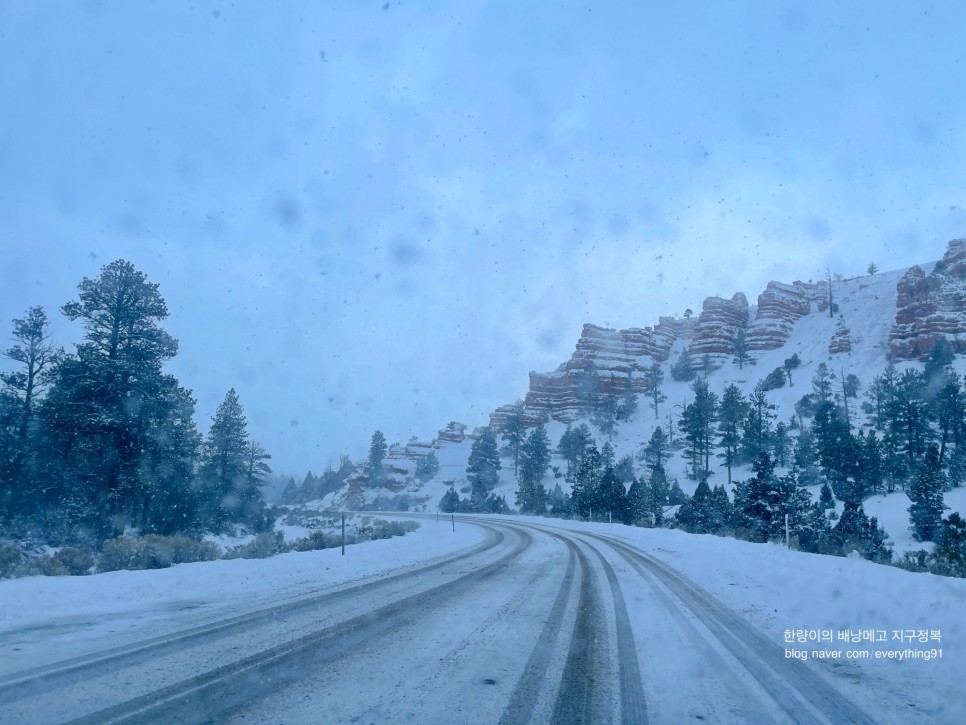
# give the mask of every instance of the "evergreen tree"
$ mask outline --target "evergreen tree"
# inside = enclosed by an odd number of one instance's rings
[[[720,534],[731,528],[734,514],[732,505],[724,486],[718,484],[712,491],[708,509],[708,524],[709,532],[713,533]]]
[[[730,384],[724,389],[718,412],[718,442],[723,451],[717,457],[722,458],[727,469],[729,486],[732,482],[732,467],[740,461],[738,457],[741,438],[741,425],[747,413],[747,404],[739,388],[735,384]]]
[[[567,462],[567,476],[569,480],[573,472],[582,460],[586,450],[593,441],[590,431],[586,424],[582,424],[575,427],[568,426],[560,440],[557,449]]]
[[[520,450],[526,438],[526,431],[523,418],[524,408],[523,403],[518,401],[512,407],[507,417],[502,438],[507,444],[507,449],[514,462],[514,477],[518,472]]]
[[[633,479],[627,495],[627,505],[628,515],[631,523],[653,526],[655,518],[654,511],[655,505],[648,482],[642,477]]]
[[[634,388],[632,376],[630,370],[628,370],[624,388],[620,402],[617,408],[617,418],[626,423],[636,411],[638,406],[637,396]]]
[[[739,367],[739,369],[743,369],[744,364],[751,362],[751,357],[748,349],[745,330],[742,328],[737,331],[733,344],[733,360]]]
[[[543,424],[536,427],[528,436],[521,451],[521,462],[519,472],[519,486],[516,498],[516,503],[524,513],[545,513],[546,509],[547,491],[541,482],[549,466],[551,457],[550,450],[550,442]]]
[[[682,504],[675,517],[678,524],[691,533],[700,534],[710,533],[710,507],[712,492],[706,478],[702,478],[699,482],[693,495]]]
[[[440,501],[438,505],[440,513],[453,513],[459,511],[461,508],[461,501],[459,496],[453,488],[449,488]]]
[[[479,500],[485,500],[488,495],[499,481],[500,459],[495,432],[488,426],[482,428],[478,437],[472,444],[466,470],[467,479],[470,484],[472,495]]]
[[[676,478],[669,479],[669,484],[667,501],[670,506],[681,505],[686,501],[686,496],[680,486]]]
[[[942,525],[934,554],[936,562],[936,572],[948,576],[966,577],[966,522],[957,511],[942,521]]]
[[[793,355],[785,359],[782,367],[787,377],[789,386],[793,386],[792,371],[800,366],[801,361],[797,353],[794,353]]]
[[[946,508],[943,499],[944,479],[938,456],[938,449],[934,444],[929,446],[924,460],[909,492],[909,497],[912,502],[909,511],[912,531],[917,541],[935,541],[940,531],[942,513]]]
[[[647,370],[645,374],[645,379],[647,390],[647,394],[650,399],[655,415],[656,420],[659,416],[659,404],[667,400],[667,396],[663,393],[662,388],[664,380],[664,374],[661,365],[655,361]]]
[[[770,442],[773,455],[777,465],[782,467],[786,466],[786,460],[789,454],[791,447],[791,439],[788,433],[787,427],[783,422],[779,422],[776,426],[773,433],[770,437]]]
[[[415,477],[421,481],[426,482],[436,476],[439,470],[439,462],[435,452],[431,451],[417,460],[415,471]]]
[[[793,465],[795,473],[800,485],[806,486],[815,485],[818,481],[819,475],[817,442],[814,434],[810,428],[803,428],[796,439],[793,457]]]
[[[754,389],[748,401],[748,409],[743,426],[742,447],[742,454],[745,460],[756,461],[770,449],[771,423],[775,417],[774,412],[775,406],[769,402],[763,385],[759,382]]]
[[[873,429],[867,435],[859,437],[858,441],[862,447],[859,453],[860,462],[857,473],[858,482],[860,487],[859,495],[863,499],[880,491],[885,474],[881,444]]]
[[[248,451],[247,420],[236,391],[231,388],[222,403],[216,409],[208,435],[204,442],[200,473],[203,486],[203,521],[212,531],[223,531],[229,523],[243,518],[248,500]]]
[[[784,386],[785,380],[785,370],[781,367],[776,368],[763,379],[760,383],[764,391],[769,391],[781,388]]]
[[[658,426],[653,429],[652,434],[647,444],[643,446],[639,454],[638,458],[646,463],[648,467],[662,466],[668,458],[670,452],[670,448],[667,436],[661,426]]]
[[[685,382],[694,380],[695,376],[695,365],[688,350],[685,348],[680,353],[676,360],[671,366],[670,371],[673,380],[680,382]]]
[[[603,472],[603,468],[600,453],[593,443],[587,449],[583,459],[574,477],[571,494],[571,508],[574,514],[581,516],[589,516],[595,502]]]
[[[0,515],[8,516],[16,510],[24,510],[36,493],[27,489],[32,477],[27,469],[30,445],[28,435],[36,420],[37,405],[50,381],[50,372],[64,353],[50,342],[49,323],[42,307],[31,307],[25,318],[13,320],[13,337],[15,344],[3,352],[2,356],[20,365],[15,371],[0,372],[0,380],[3,384],[0,403],[0,495]]]
[[[172,499],[155,495],[169,487],[177,489],[179,497],[194,497],[187,482],[181,478],[186,468],[189,476],[198,441],[192,418],[194,401],[172,376],[162,373],[161,365],[176,354],[177,342],[158,325],[169,314],[157,287],[127,261],[119,260],[104,267],[96,279],[85,278],[78,287],[78,300],[67,303],[61,310],[71,320],[83,322],[86,336],[74,355],[62,357],[52,370],[52,384],[39,411],[37,469],[31,474],[47,503],[54,505],[69,527],[83,527],[101,539],[117,535],[127,526],[154,519],[150,506],[168,505]],[[174,520],[188,526],[187,515],[176,514]],[[194,501],[184,500],[184,512],[194,508]]]
[[[627,522],[630,516],[626,492],[623,484],[618,479],[613,467],[607,466],[603,471],[598,489],[594,508],[600,511],[601,515],[610,515],[613,521]]]
[[[386,474],[383,465],[383,463],[388,451],[388,446],[384,435],[380,430],[376,430],[372,435],[367,459],[368,479],[368,483],[370,487],[378,487],[384,485],[386,478]]]
[[[818,504],[819,508],[824,511],[836,508],[835,507],[835,500],[831,488],[827,482],[822,485],[820,492],[820,496]]]
[[[832,375],[825,363],[819,363],[812,380],[813,396],[815,403],[826,403],[832,401]]]
[[[570,501],[570,497],[565,494],[562,489],[558,481],[553,490],[549,495],[549,500],[550,512],[552,516],[563,517],[569,516],[571,512]]]
[[[617,426],[619,406],[619,400],[615,394],[611,392],[606,394],[599,396],[592,418],[593,424],[605,435],[611,440]]]
[[[654,465],[651,469],[648,485],[653,506],[654,526],[660,527],[664,525],[664,520],[665,508],[672,504],[671,500],[671,493],[672,487],[663,465]]]
[[[700,478],[702,471],[705,476],[710,475],[710,454],[713,446],[714,434],[714,424],[717,418],[718,407],[716,394],[710,392],[706,380],[698,378],[691,387],[695,397],[693,403],[686,406],[679,422],[679,427],[684,435],[686,452],[691,461],[693,478]]]
[[[292,504],[297,502],[298,494],[298,487],[294,478],[295,477],[290,477],[288,482],[283,490],[280,498],[282,503]]]

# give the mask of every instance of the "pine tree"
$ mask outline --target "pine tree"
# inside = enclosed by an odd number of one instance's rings
[[[667,396],[663,393],[662,388],[664,380],[664,374],[661,365],[655,361],[647,370],[645,374],[645,379],[647,390],[647,394],[651,401],[651,404],[655,414],[656,420],[659,416],[659,404],[667,400]]]
[[[472,496],[484,501],[488,495],[499,481],[500,459],[495,432],[488,426],[480,429],[480,433],[477,439],[472,444],[466,468],[467,479],[471,486]]]
[[[431,451],[417,460],[415,471],[415,477],[421,481],[426,482],[433,478],[439,472],[439,462],[435,452]]]
[[[627,503],[628,515],[631,523],[652,526],[655,518],[654,511],[655,506],[647,480],[642,477],[633,479],[627,495]]]
[[[627,522],[629,518],[629,510],[626,492],[623,484],[618,478],[613,467],[607,466],[603,472],[597,492],[595,509],[599,510],[601,515],[609,514],[613,521]]]
[[[86,336],[73,355],[62,357],[52,370],[52,383],[39,413],[39,468],[32,474],[47,501],[65,513],[67,526],[82,526],[99,538],[118,535],[125,526],[155,519],[150,507],[169,505],[171,498],[157,495],[172,488],[192,500],[195,494],[182,476],[185,468],[189,477],[198,441],[192,417],[194,401],[173,377],[162,372],[162,364],[177,353],[177,343],[159,324],[169,313],[157,287],[127,261],[119,260],[104,267],[96,279],[85,278],[78,286],[78,300],[65,304],[61,310],[70,320],[83,322]],[[158,512],[158,519],[188,527],[188,516]],[[183,511],[193,509],[194,501],[184,500]]]
[[[547,493],[542,480],[549,466],[551,457],[550,450],[550,442],[543,424],[536,427],[528,436],[521,451],[521,462],[519,472],[519,487],[517,492],[516,503],[524,513],[545,513],[546,509]]]
[[[912,531],[917,541],[935,541],[940,531],[942,512],[947,508],[943,502],[944,479],[938,456],[938,448],[934,444],[929,446],[919,472],[910,488],[909,497],[912,502],[909,511]]]
[[[42,397],[51,379],[50,372],[64,353],[50,342],[49,323],[42,307],[31,307],[25,318],[13,320],[13,337],[15,344],[2,353],[3,357],[19,364],[19,368],[9,372],[0,372],[0,381],[4,386],[2,391],[0,436],[0,516],[9,516],[13,511],[25,509],[35,492],[27,490],[32,477],[27,469],[30,445],[28,435],[36,418],[37,403]]]
[[[770,438],[770,442],[773,456],[778,466],[785,467],[786,463],[786,459],[791,449],[791,439],[788,433],[788,428],[783,422],[779,422],[776,426]]]
[[[734,514],[732,505],[724,486],[718,484],[712,491],[709,503],[708,528],[710,533],[720,534],[731,528]]]
[[[797,353],[794,353],[793,355],[783,361],[783,369],[787,377],[789,386],[793,386],[792,371],[800,366],[801,361]]]
[[[793,465],[795,473],[800,485],[807,486],[817,484],[819,477],[817,441],[814,434],[810,428],[802,428],[796,440],[793,457]]]
[[[743,365],[751,361],[746,339],[746,334],[744,329],[739,329],[735,337],[733,344],[733,362],[739,365],[739,369],[743,369]]]
[[[682,504],[676,515],[677,523],[691,533],[700,534],[709,533],[710,527],[710,507],[712,492],[706,478],[702,478],[698,484],[693,495]]]
[[[617,410],[617,416],[622,422],[627,422],[636,411],[638,406],[637,395],[635,391],[631,371],[628,370],[623,391],[621,397]]]
[[[664,515],[666,506],[673,505],[671,502],[671,484],[667,476],[663,465],[654,465],[651,469],[648,483],[651,499],[653,505],[654,525],[660,527],[664,525]]]
[[[652,434],[648,442],[642,448],[637,457],[644,462],[650,467],[657,466],[662,466],[668,458],[670,452],[670,448],[667,436],[661,426],[658,426],[653,429]]]
[[[590,430],[586,424],[582,423],[573,428],[568,427],[569,436],[566,440],[566,445],[564,436],[562,436],[560,446],[558,446],[558,452],[566,458],[568,465],[568,474],[571,474],[582,461],[585,454],[589,446],[594,443]]]
[[[724,390],[718,412],[718,444],[723,450],[717,456],[723,459],[728,473],[728,484],[732,484],[732,467],[740,461],[738,457],[741,438],[741,425],[747,413],[747,404],[738,387],[730,383]]]
[[[818,505],[823,511],[829,510],[835,508],[835,500],[831,488],[826,481],[821,487]]]
[[[742,454],[745,460],[755,461],[768,451],[771,433],[771,422],[775,417],[774,412],[775,406],[769,402],[763,385],[758,383],[749,398],[747,412],[743,426],[742,445]]]
[[[384,435],[380,430],[376,430],[372,435],[367,459],[368,483],[369,487],[377,487],[381,486],[385,483],[386,477],[383,463],[388,451],[388,447],[386,439]]]
[[[688,350],[683,348],[676,360],[671,366],[670,371],[673,380],[680,382],[685,382],[693,380],[696,376],[694,363]]]
[[[966,522],[957,511],[942,521],[942,527],[940,531],[936,548],[934,553],[937,573],[949,576],[966,577]]]
[[[707,383],[704,379],[696,379],[691,387],[695,397],[693,403],[686,406],[679,422],[679,427],[685,437],[687,454],[692,461],[693,478],[700,478],[702,471],[705,476],[710,475],[710,456],[714,439],[714,426],[718,412],[717,395],[709,391]]]
[[[617,426],[619,405],[619,401],[616,395],[612,392],[599,396],[592,418],[593,424],[605,435],[611,440]]]
[[[589,516],[595,502],[603,472],[603,468],[600,453],[593,443],[588,448],[580,465],[574,477],[571,494],[571,506],[573,513],[582,516]]]
[[[519,463],[520,450],[526,437],[526,431],[523,419],[524,406],[522,402],[517,402],[512,407],[507,417],[502,438],[507,444],[507,448],[510,455],[514,461],[514,475],[517,475]]]
[[[236,392],[232,387],[216,410],[202,452],[201,476],[204,494],[202,504],[204,508],[203,520],[212,531],[223,531],[228,523],[240,519],[246,503],[248,460],[247,420]]]

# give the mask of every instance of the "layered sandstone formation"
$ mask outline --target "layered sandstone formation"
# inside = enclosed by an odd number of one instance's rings
[[[524,423],[530,426],[548,419],[569,422],[577,418],[594,396],[613,392],[622,394],[628,383],[628,375],[635,393],[647,393],[643,372],[653,364],[667,362],[673,343],[680,337],[690,336],[695,326],[694,321],[662,316],[657,326],[616,330],[589,324],[584,325],[574,353],[569,360],[550,373],[531,372],[529,390],[524,401]],[[510,406],[503,406],[491,414],[491,424],[499,430],[505,422]]]
[[[830,355],[844,353],[851,353],[852,349],[852,341],[850,329],[845,326],[844,322],[841,317],[838,322],[836,330],[829,344],[828,350]]]
[[[941,337],[945,336],[957,353],[966,352],[966,242],[966,238],[950,241],[942,260],[929,275],[919,266],[911,267],[900,279],[897,285],[897,308],[895,322],[890,332],[889,346],[892,359],[897,361],[919,359],[928,355]]]
[[[789,284],[772,281],[758,297],[758,307],[754,322],[750,325],[746,338],[748,351],[760,351],[778,349],[790,338],[795,324],[798,320],[810,313],[813,303],[819,312],[828,310],[828,286],[826,282],[812,283],[804,283],[799,281]]]
[[[744,294],[738,292],[729,300],[719,297],[708,297],[703,304],[703,308],[695,327],[692,341],[689,346],[689,352],[694,360],[698,360],[706,354],[716,363],[722,362],[734,353],[734,341],[739,331],[748,327],[749,311],[747,299]]]

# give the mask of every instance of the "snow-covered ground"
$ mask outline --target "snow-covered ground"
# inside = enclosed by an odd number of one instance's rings
[[[745,619],[778,647],[808,656],[808,666],[869,713],[883,713],[884,702],[891,708],[887,722],[952,722],[960,686],[966,675],[965,581],[903,571],[857,559],[820,556],[711,536],[696,536],[677,531],[564,521],[532,517],[506,517],[506,521],[614,537],[675,568]],[[0,676],[95,650],[131,642],[281,602],[293,600],[394,571],[476,545],[484,533],[457,514],[454,532],[450,520],[421,519],[421,528],[408,536],[356,545],[342,557],[338,549],[287,554],[264,560],[235,560],[181,565],[158,571],[122,571],[86,577],[34,577],[0,582],[0,646],[6,654],[0,665]],[[695,678],[695,651],[686,643],[653,649],[674,623],[658,612],[651,596],[655,583],[612,556],[623,590],[644,673],[677,672]],[[370,673],[372,689],[403,677],[394,658],[383,672]],[[843,632],[872,632],[873,641],[847,642],[838,639]],[[471,608],[459,610],[468,622],[497,615]],[[645,679],[645,689],[653,701],[655,683]],[[927,661],[921,653],[936,653]],[[528,651],[533,643],[520,641]],[[512,627],[512,619],[500,623]]]

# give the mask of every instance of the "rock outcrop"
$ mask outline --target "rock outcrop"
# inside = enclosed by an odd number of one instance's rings
[[[679,337],[690,336],[695,326],[695,321],[663,317],[656,326],[618,330],[585,324],[574,353],[569,360],[550,373],[531,372],[529,390],[524,400],[524,424],[534,426],[546,418],[568,423],[580,415],[595,397],[602,394],[624,392],[628,383],[628,375],[636,393],[647,393],[643,372],[655,362],[662,363],[667,361],[673,344]],[[499,430],[511,406],[503,406],[491,414],[490,424]]]
[[[798,281],[788,284],[773,281],[768,283],[766,290],[759,295],[756,316],[749,328],[746,338],[749,351],[760,351],[777,349],[783,346],[790,337],[795,323],[803,317],[809,315],[813,302],[820,313],[828,309],[828,286],[827,282],[805,283]]]
[[[437,443],[442,441],[454,443],[462,443],[466,438],[466,424],[452,421],[443,429],[439,431],[436,440]]]
[[[844,353],[851,353],[852,349],[852,341],[850,329],[845,326],[844,322],[841,317],[838,322],[836,330],[829,344],[828,350],[830,355]]]
[[[734,353],[734,342],[738,331],[746,328],[749,318],[748,302],[744,294],[738,292],[729,300],[719,297],[709,297],[704,301],[702,311],[695,326],[692,341],[689,346],[689,353],[697,361],[704,355],[708,355],[716,362],[729,358]]]
[[[897,305],[895,323],[890,331],[889,344],[891,358],[895,361],[920,359],[928,355],[941,337],[945,337],[957,353],[966,352],[966,238],[950,241],[943,258],[928,276],[920,266],[911,267],[897,282]]]

